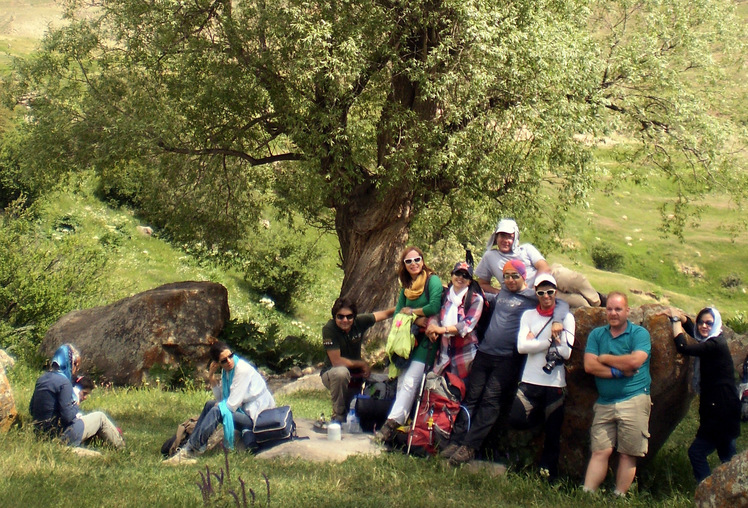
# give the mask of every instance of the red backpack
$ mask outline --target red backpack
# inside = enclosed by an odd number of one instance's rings
[[[415,424],[408,438],[410,441],[411,453],[417,455],[434,455],[449,442],[454,424],[460,411],[460,400],[450,391],[450,387],[456,388],[456,392],[464,396],[464,384],[458,377],[448,373],[446,379],[442,378],[441,383],[437,382],[438,376],[431,374],[434,383],[427,382],[415,419]]]

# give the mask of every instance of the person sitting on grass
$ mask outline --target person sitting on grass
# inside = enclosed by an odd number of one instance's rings
[[[356,390],[361,388],[361,384],[370,374],[370,365],[362,359],[361,350],[364,332],[376,323],[392,316],[395,308],[358,315],[356,303],[346,297],[339,297],[334,303],[332,309],[332,318],[324,326],[322,330],[323,345],[326,352],[325,365],[320,374],[324,386],[330,391],[332,402],[332,420],[340,423],[345,420],[349,405]],[[327,423],[323,421],[317,424],[320,429],[324,429]]]
[[[85,415],[79,412],[78,398],[74,393],[72,381],[79,367],[80,355],[77,349],[70,344],[64,344],[57,349],[52,359],[50,370],[38,378],[30,403],[29,410],[32,417],[34,430],[41,435],[60,438],[63,443],[76,447],[86,443],[96,437],[118,449],[123,449],[125,444],[119,430],[103,412],[97,411]]]
[[[163,462],[169,465],[194,462],[194,457],[205,451],[210,437],[219,425],[223,425],[224,441],[229,448],[233,449],[235,428],[244,430],[242,438],[249,451],[253,451],[257,448],[252,438],[253,422],[263,410],[275,407],[275,401],[260,373],[250,364],[236,355],[226,343],[219,341],[210,346],[209,382],[216,400],[207,401],[187,443],[172,457]],[[220,381],[215,377],[220,366],[221,372]]]

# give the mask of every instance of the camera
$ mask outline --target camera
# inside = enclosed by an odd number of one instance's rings
[[[549,349],[545,357],[546,363],[542,368],[545,373],[550,375],[554,369],[559,363],[562,364],[564,363],[564,359],[559,353],[555,346]]]

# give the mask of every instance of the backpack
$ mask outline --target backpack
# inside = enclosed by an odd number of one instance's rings
[[[356,395],[355,402],[355,412],[359,419],[362,429],[367,432],[371,432],[376,428],[381,428],[388,416],[395,399],[397,382],[396,380],[377,381],[371,380],[367,380],[362,390],[361,394]]]
[[[465,387],[461,380],[455,376],[448,378],[429,373],[424,384],[424,391],[418,409],[413,427],[409,432],[399,432],[396,441],[400,445],[406,450],[410,441],[410,453],[417,456],[434,455],[449,442],[454,425],[461,408],[458,394],[463,394]]]
[[[161,448],[161,454],[166,458],[173,456],[177,451],[188,439],[192,433],[198,420],[197,416],[180,423],[175,434],[164,442]]]

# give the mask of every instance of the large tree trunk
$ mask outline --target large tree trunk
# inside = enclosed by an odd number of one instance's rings
[[[369,312],[386,309],[395,305],[398,288],[396,279],[397,263],[400,253],[407,243],[410,223],[412,219],[412,200],[410,192],[400,191],[389,192],[386,196],[380,196],[372,183],[359,185],[349,202],[336,208],[336,228],[340,245],[344,278],[340,294],[352,298],[357,304],[360,312]],[[388,324],[376,328],[371,335],[381,336],[388,328]]]

